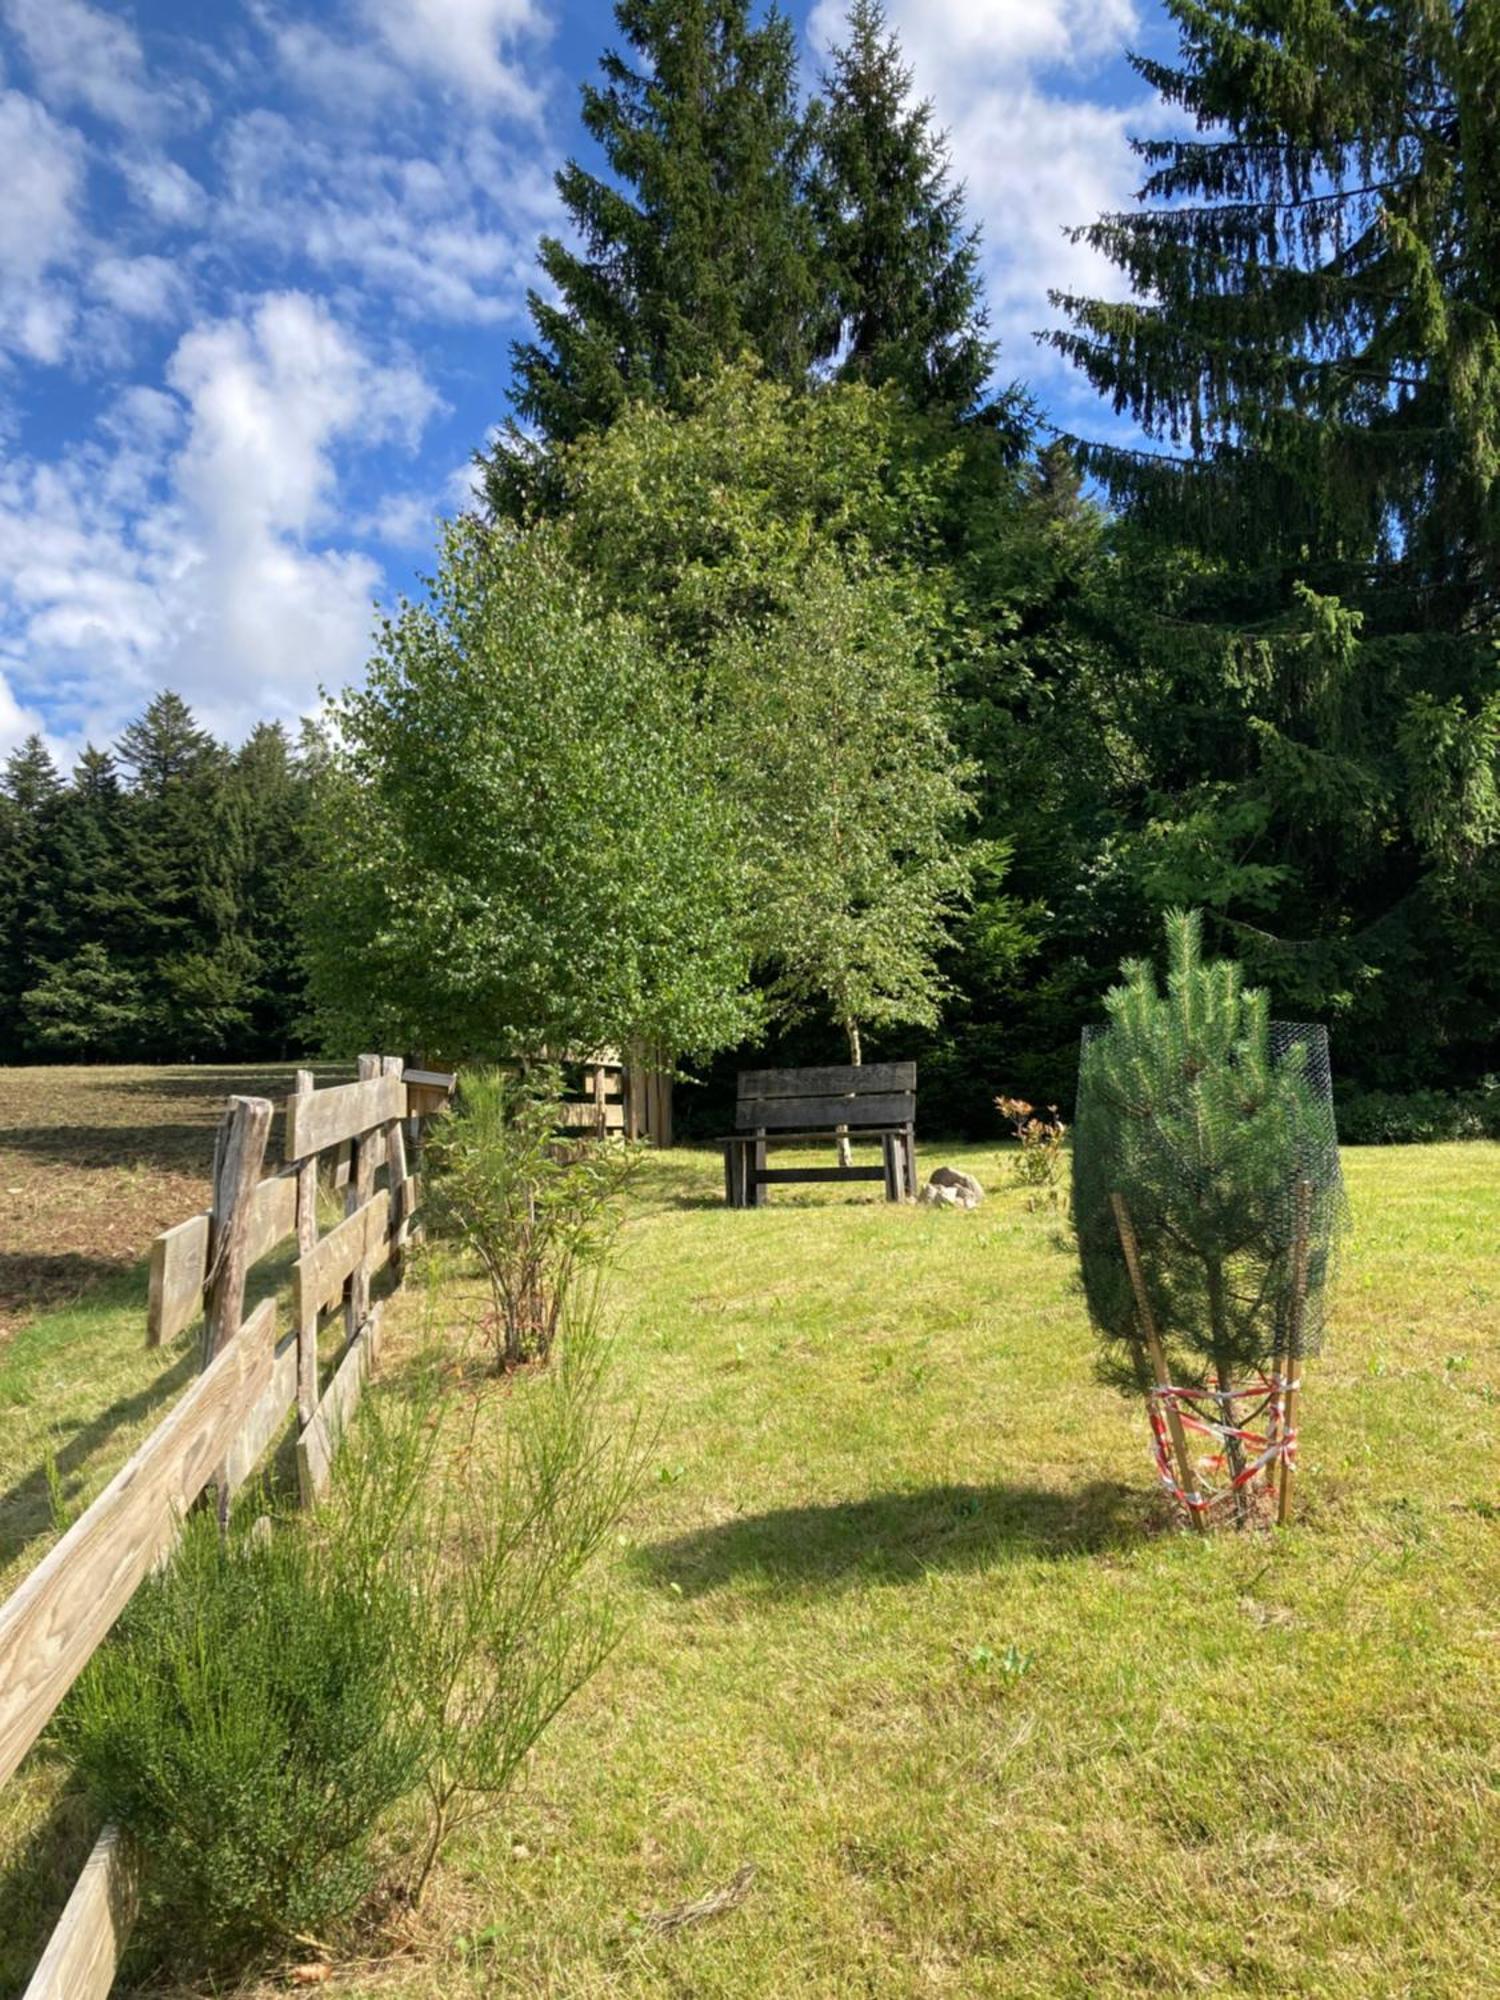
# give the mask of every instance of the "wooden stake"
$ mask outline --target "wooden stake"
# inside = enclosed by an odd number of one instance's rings
[[[249,1262],[252,1199],[259,1183],[272,1116],[272,1104],[266,1099],[233,1095],[216,1139],[213,1172],[212,1228],[210,1258],[206,1277],[203,1361],[205,1368],[238,1332],[242,1320],[245,1286]]]
[[[1156,1326],[1140,1264],[1138,1246],[1127,1204],[1120,1194],[1112,1193],[1110,1198],[1136,1302],[1144,1340],[1158,1389],[1169,1389],[1171,1385],[1164,1352]],[[1175,1400],[1168,1395],[1163,1400],[1178,1466],[1179,1480],[1184,1494],[1197,1491],[1190,1464],[1186,1436]],[[1198,1533],[1207,1532],[1202,1509],[1189,1506],[1188,1513]]]
[[[392,1269],[397,1282],[401,1281],[409,1232],[409,1219],[407,1214],[408,1174],[404,1122],[398,1118],[388,1126],[386,1147],[390,1196],[390,1226],[392,1238]],[[404,1068],[403,1059],[398,1056],[384,1058],[383,1069],[386,1074],[400,1077]]]
[[[1297,1390],[1293,1385],[1301,1373],[1310,1239],[1312,1184],[1305,1179],[1298,1182],[1296,1197],[1296,1225],[1292,1257],[1292,1291],[1285,1367],[1287,1386],[1282,1399],[1282,1439],[1290,1437],[1295,1431]],[[1295,1468],[1290,1456],[1284,1452],[1280,1464],[1280,1486],[1277,1515],[1278,1525],[1284,1525],[1289,1520],[1295,1481]]]

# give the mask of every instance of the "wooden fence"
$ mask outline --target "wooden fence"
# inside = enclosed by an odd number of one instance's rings
[[[671,1070],[658,1060],[654,1064],[624,1060],[617,1051],[607,1050],[593,1057],[564,1057],[564,1068],[582,1076],[567,1092],[560,1121],[562,1128],[603,1136],[616,1132],[632,1139],[648,1139],[662,1148],[673,1144],[673,1107]]]
[[[312,1505],[326,1488],[336,1442],[374,1362],[381,1307],[371,1301],[372,1279],[390,1265],[399,1283],[405,1251],[419,1229],[417,1164],[423,1119],[446,1102],[453,1078],[405,1069],[400,1058],[360,1057],[357,1081],[320,1089],[304,1070],[285,1106],[284,1166],[262,1175],[274,1107],[264,1098],[231,1097],[215,1148],[212,1207],[158,1237],[151,1250],[147,1344],[173,1339],[202,1317],[203,1370],[161,1423],[0,1609],[0,1785],[10,1778],[147,1573],[168,1554],[185,1511],[213,1488],[222,1514],[296,1411],[298,1484],[302,1503]],[[108,1993],[135,1913],[136,1875],[127,1843],[110,1827],[98,1839],[27,1989],[25,2000],[93,2000]],[[291,1326],[279,1340],[274,1297],[245,1313],[246,1280],[252,1266],[295,1236]],[[327,1381],[319,1359],[320,1316],[342,1310],[344,1338]],[[343,1191],[343,1218],[323,1235],[318,1227],[320,1161],[324,1186]]]

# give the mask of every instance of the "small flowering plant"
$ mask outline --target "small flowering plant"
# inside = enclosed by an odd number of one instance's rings
[[[1062,1149],[1067,1130],[1055,1103],[1040,1111],[1026,1100],[1002,1095],[994,1100],[997,1109],[1011,1125],[1020,1150],[1013,1164],[1014,1181],[1028,1191],[1028,1207],[1034,1209],[1058,1201]]]

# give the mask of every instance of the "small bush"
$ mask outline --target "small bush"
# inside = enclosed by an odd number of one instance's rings
[[[1339,1133],[1346,1144],[1416,1144],[1500,1136],[1500,1081],[1487,1079],[1485,1085],[1473,1091],[1450,1093],[1433,1090],[1402,1093],[1370,1091],[1352,1093],[1338,1100]]]
[[[400,1701],[393,1677],[396,1645],[410,1617],[395,1576],[384,1576],[367,1548],[349,1560],[298,1524],[276,1530],[269,1539],[223,1538],[211,1515],[191,1516],[172,1563],[138,1590],[115,1637],[96,1654],[61,1714],[58,1726],[96,1812],[133,1835],[146,1859],[140,1947],[177,1970],[228,1971],[299,1935],[318,1935],[357,1906],[376,1880],[371,1840],[384,1813],[417,1784],[424,1762],[423,1723]]]
[[[462,1243],[477,1257],[492,1296],[490,1327],[499,1367],[547,1356],[583,1274],[605,1256],[619,1220],[615,1201],[633,1162],[632,1152],[622,1142],[559,1144],[560,1100],[556,1072],[548,1070],[525,1077],[494,1069],[465,1072],[458,1101],[428,1139],[427,1221],[432,1234]]]
[[[1001,1096],[995,1099],[995,1106],[1011,1125],[1020,1149],[1013,1163],[1013,1176],[1017,1184],[1028,1191],[1028,1207],[1034,1209],[1057,1201],[1063,1147],[1067,1129],[1055,1104],[1047,1106],[1047,1116],[1040,1115],[1029,1101]]]
[[[554,1716],[595,1673],[616,1643],[610,1600],[589,1587],[587,1575],[639,1483],[645,1455],[634,1422],[615,1428],[605,1410],[606,1350],[598,1337],[593,1294],[577,1302],[555,1367],[506,1403],[503,1428],[484,1423],[481,1399],[416,1395],[398,1404],[371,1403],[341,1460],[335,1498],[338,1515],[352,1523],[394,1489],[410,1493],[395,1545],[382,1560],[409,1612],[396,1644],[401,1697],[425,1747],[419,1783],[429,1808],[427,1835],[412,1878],[417,1900],[445,1840],[454,1829],[496,1811],[522,1763]]]

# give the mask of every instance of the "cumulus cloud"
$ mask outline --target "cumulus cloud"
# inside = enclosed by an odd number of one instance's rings
[[[179,341],[167,369],[168,391],[138,388],[121,398],[98,436],[54,464],[13,463],[0,472],[0,669],[22,712],[43,700],[58,735],[109,737],[163,684],[177,688],[215,729],[239,737],[258,717],[294,718],[315,706],[317,689],[356,677],[367,655],[373,598],[383,578],[370,556],[335,544],[340,463],[347,449],[416,438],[437,405],[431,388],[409,365],[377,362],[316,299],[288,292],[263,298],[244,314],[195,326]]]
[[[82,238],[81,207],[85,184],[85,152],[79,135],[54,119],[40,103],[17,90],[0,91],[0,270],[0,345],[38,362],[53,363],[62,357],[75,314],[71,296],[57,279],[77,254]]]
[[[164,91],[149,80],[140,40],[126,21],[83,0],[3,0],[3,17],[14,32],[36,78],[39,93],[53,104],[82,106],[124,130],[153,131],[197,99],[181,82]]]
[[[484,126],[463,127],[427,145],[378,143],[348,134],[336,139],[263,107],[232,120],[222,141],[223,185],[216,218],[224,235],[273,257],[299,257],[319,269],[356,281],[370,293],[394,299],[416,319],[492,325],[519,313],[533,272],[536,235],[555,218],[557,203],[550,175],[542,163]]]
[[[402,65],[425,74],[458,93],[523,116],[535,116],[541,104],[534,85],[516,57],[517,46],[546,35],[551,25],[546,9],[535,0],[364,0],[363,14]]]

